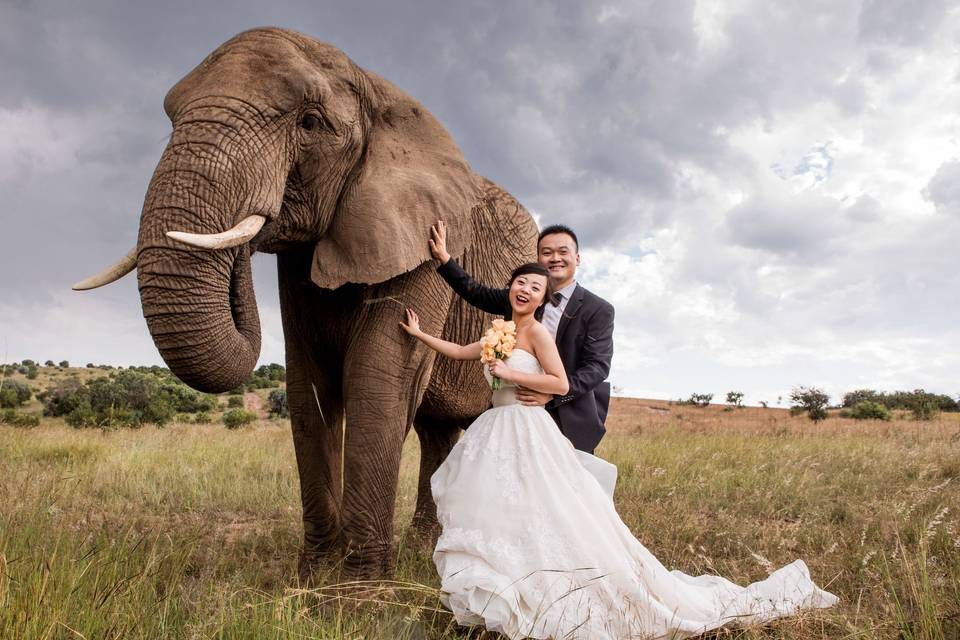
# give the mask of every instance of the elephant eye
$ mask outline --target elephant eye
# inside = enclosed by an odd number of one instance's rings
[[[316,131],[324,127],[324,123],[320,116],[313,113],[307,113],[302,116],[300,123],[300,127],[308,131]]]

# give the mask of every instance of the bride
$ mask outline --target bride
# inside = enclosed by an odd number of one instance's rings
[[[667,569],[638,541],[620,519],[611,500],[613,479],[607,472],[609,463],[575,450],[543,407],[522,406],[515,398],[516,385],[559,396],[568,392],[566,376],[555,344],[547,329],[535,320],[535,312],[550,295],[549,271],[534,262],[515,269],[508,286],[516,332],[516,346],[508,359],[490,364],[484,374],[501,378],[503,388],[493,393],[493,407],[481,415],[468,429],[430,480],[442,531],[433,556],[441,579],[442,599],[462,625],[481,625],[512,638],[656,639],[689,637],[727,624],[758,622],[796,613],[799,609],[830,607],[838,598],[813,584],[804,561],[797,560],[760,581],[743,588],[719,576],[691,576]],[[460,346],[423,333],[416,313],[408,308],[404,330],[440,353],[453,359],[480,360],[481,342]]]

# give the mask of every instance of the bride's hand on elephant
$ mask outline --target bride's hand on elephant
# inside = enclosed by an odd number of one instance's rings
[[[446,224],[442,219],[431,226],[431,236],[428,241],[431,253],[435,259],[439,260],[444,265],[451,257],[446,248]]]
[[[494,376],[508,382],[512,380],[512,369],[505,364],[503,360],[498,359],[487,365],[492,376]]]
[[[516,396],[519,403],[526,406],[544,406],[554,398],[553,395],[542,393],[522,386],[517,388],[516,392]]]
[[[409,335],[416,336],[421,333],[419,317],[413,309],[407,307],[406,311],[407,323],[399,322],[400,325]]]

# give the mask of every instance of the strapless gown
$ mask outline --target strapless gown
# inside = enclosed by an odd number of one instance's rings
[[[666,569],[632,534],[615,511],[607,463],[576,451],[543,408],[518,405],[513,384],[493,393],[493,406],[472,424],[430,480],[442,530],[433,556],[441,581],[442,600],[462,625],[482,625],[512,638],[656,639],[687,637],[733,623],[753,623],[793,614],[802,609],[828,607],[837,602],[837,597],[815,586],[803,561],[799,559],[746,588],[714,575],[694,576]],[[542,373],[537,358],[524,350],[514,350],[507,366],[527,372]]]

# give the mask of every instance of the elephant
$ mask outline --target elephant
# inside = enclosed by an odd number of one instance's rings
[[[442,360],[399,328],[405,306],[417,309],[424,330],[462,344],[479,338],[491,317],[455,297],[436,272],[427,243],[430,225],[441,217],[449,223],[448,249],[468,270],[484,282],[506,282],[513,267],[535,259],[537,226],[525,207],[495,183],[473,172],[449,133],[421,104],[386,80],[357,66],[339,49],[296,32],[270,27],[242,32],[219,47],[170,89],[163,104],[173,130],[146,190],[136,247],[115,265],[73,287],[81,290],[102,286],[136,269],[143,314],[155,346],[171,371],[191,387],[208,392],[228,391],[248,379],[259,358],[261,334],[251,273],[251,255],[257,251],[276,254],[287,373],[287,391],[302,500],[303,543],[299,559],[299,577],[308,579],[333,560],[352,579],[390,576],[395,556],[393,522],[402,444],[413,426],[422,447],[414,525],[417,531],[435,534],[438,524],[428,482],[465,427],[490,404],[480,364]]]

